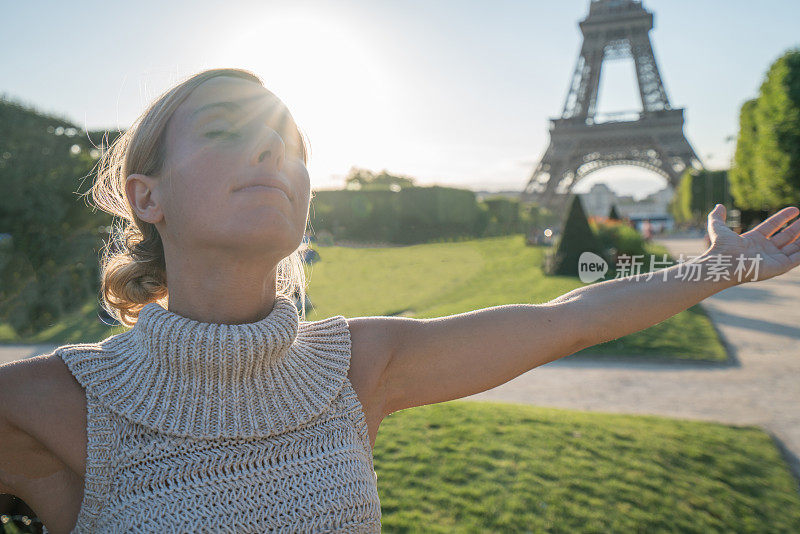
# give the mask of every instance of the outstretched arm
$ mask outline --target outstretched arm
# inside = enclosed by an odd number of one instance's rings
[[[800,265],[800,219],[778,232],[790,220],[800,212],[797,207],[789,207],[774,215],[746,234],[739,236],[724,224],[724,206],[718,205],[709,215],[709,233],[712,244],[701,256],[650,274],[624,277],[581,287],[542,305],[520,304],[497,306],[460,314],[432,319],[396,318],[392,323],[392,351],[384,372],[386,388],[384,415],[403,409],[461,398],[496,387],[534,368],[582,349],[650,327],[688,308],[709,296],[739,283],[768,279]],[[735,272],[737,260],[748,270],[741,275]]]

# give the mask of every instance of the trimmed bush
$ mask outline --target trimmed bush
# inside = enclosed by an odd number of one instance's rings
[[[602,244],[591,228],[581,204],[580,195],[573,195],[567,217],[563,226],[563,232],[556,240],[552,254],[548,255],[544,268],[547,274],[578,276],[578,262],[580,255],[584,252],[592,252],[608,260]]]

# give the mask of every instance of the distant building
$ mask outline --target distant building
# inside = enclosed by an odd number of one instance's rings
[[[649,221],[651,226],[652,233],[657,234],[663,231],[667,231],[672,229],[674,225],[674,219],[669,213],[668,205],[675,193],[674,188],[667,184],[666,187],[659,190],[649,195],[640,201],[619,207],[620,215],[628,218],[633,222],[637,229],[641,231],[645,220]]]
[[[674,188],[670,185],[668,183],[665,187],[647,196],[644,200],[651,201],[664,207],[665,211],[668,209],[669,202],[671,201],[674,196],[675,192]]]
[[[617,212],[621,217],[630,219],[641,232],[645,221],[650,221],[652,233],[656,234],[666,230],[670,230],[674,225],[674,221],[668,210],[668,205],[674,194],[674,189],[668,184],[663,188],[638,201],[630,195],[616,195],[609,187],[602,183],[595,183],[588,192],[580,195],[584,207],[588,215],[606,217],[610,211],[612,204],[616,206]]]
[[[617,202],[617,196],[605,183],[595,183],[587,193],[580,194],[582,205],[587,216],[607,216],[610,211],[612,205]]]
[[[668,210],[668,205],[674,194],[674,188],[668,184],[663,188],[647,196],[641,200],[637,200],[631,195],[618,195],[604,183],[599,182],[592,185],[588,192],[579,194],[584,210],[588,216],[607,217],[611,209],[611,205],[615,205],[620,216],[631,220],[639,231],[642,231],[643,221],[650,220],[652,233],[655,234],[672,229],[674,221]],[[493,191],[475,191],[477,201],[488,197],[503,196],[510,198],[519,198],[519,190]]]

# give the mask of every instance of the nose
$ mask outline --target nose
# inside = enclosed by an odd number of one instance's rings
[[[267,165],[271,172],[275,173],[280,172],[285,158],[285,145],[279,134],[271,128],[267,128],[266,134],[261,137],[254,151],[253,160],[253,165]]]

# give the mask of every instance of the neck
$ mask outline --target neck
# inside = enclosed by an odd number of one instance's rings
[[[228,292],[225,297],[213,298],[213,294],[204,293],[199,298],[186,295],[182,292],[170,286],[168,302],[168,311],[180,316],[197,322],[204,323],[235,325],[249,324],[258,322],[271,313],[277,301],[274,281],[266,284],[272,290],[264,288],[259,291],[251,291],[248,299],[232,297]]]
[[[222,271],[217,276],[182,278],[169,278],[169,297],[167,309],[171,312],[180,316],[197,322],[233,325],[256,323],[268,315],[274,307],[276,300],[276,282],[275,271],[265,279],[262,273],[240,276],[234,272]],[[186,280],[190,283],[173,282],[173,280]]]
[[[269,314],[275,304],[278,260],[274,258],[246,256],[233,257],[216,251],[212,254],[197,253],[193,254],[172,254],[168,248],[166,261],[169,292],[167,310],[184,318],[204,323],[235,325],[259,322]]]

